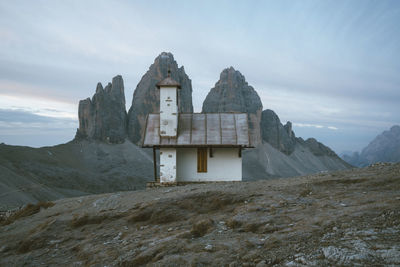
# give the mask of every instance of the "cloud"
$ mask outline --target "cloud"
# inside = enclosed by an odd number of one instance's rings
[[[73,139],[76,129],[78,126],[78,121],[75,119],[63,117],[53,117],[38,115],[27,110],[19,109],[0,109],[0,142],[16,145],[27,145],[37,147],[53,145],[67,142]]]
[[[326,128],[327,129],[334,130],[338,130],[338,128],[333,126],[325,126],[317,124],[300,123],[293,123],[294,126],[301,127],[310,127],[318,129]]]
[[[356,130],[363,134],[381,131],[399,122],[400,76],[400,38],[399,17],[400,5],[395,1],[368,2],[362,1],[343,2],[327,1],[320,3],[309,1],[244,2],[231,5],[226,2],[204,1],[182,3],[181,1],[157,1],[149,4],[136,1],[70,1],[0,1],[1,16],[0,23],[0,109],[21,109],[38,116],[60,118],[77,118],[78,100],[93,96],[97,82],[106,83],[119,73],[124,78],[127,103],[131,102],[133,91],[142,76],[159,53],[166,50],[173,53],[179,65],[183,65],[193,84],[193,103],[195,111],[200,111],[203,100],[218,79],[222,69],[232,65],[246,76],[247,81],[257,90],[265,108],[273,109],[283,120],[298,122],[305,134],[313,136],[344,133],[340,146],[345,147],[346,139]],[[173,10],[173,15],[165,19],[165,10]],[[22,122],[7,122],[16,127]]]
[[[63,129],[76,128],[78,120],[61,116],[57,117],[55,116],[51,117],[49,116],[39,115],[33,112],[28,110],[18,109],[0,109],[0,129],[9,128],[15,129],[16,128],[25,128],[23,129],[32,128],[55,129]],[[58,111],[55,112],[58,113]]]
[[[14,92],[15,95],[0,94],[0,109],[12,111],[12,110],[21,111],[45,117],[64,118],[77,120],[77,114],[78,104],[70,103],[49,98],[40,95],[36,96],[21,93],[17,92]]]

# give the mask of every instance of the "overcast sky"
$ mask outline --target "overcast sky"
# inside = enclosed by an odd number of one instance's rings
[[[345,150],[360,150],[379,133],[400,122],[400,1],[353,1],[349,0],[297,1],[122,1],[12,1],[0,0],[0,143],[35,146],[54,145],[72,140],[78,126],[77,111],[79,100],[93,96],[98,81],[106,84],[117,74],[123,75],[128,110],[131,104],[134,88],[157,56],[163,51],[172,52],[179,66],[183,65],[193,84],[193,104],[196,111],[200,111],[203,101],[224,68],[231,66],[240,71],[260,95],[264,108],[274,110],[283,122],[292,121],[296,135],[304,138],[315,137],[339,153]]]

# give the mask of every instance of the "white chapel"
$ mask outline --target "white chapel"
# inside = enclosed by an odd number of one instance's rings
[[[160,112],[155,114],[149,114],[146,121],[145,130],[142,147],[153,147],[155,177],[158,181],[156,170],[156,148],[160,153],[160,164],[159,183],[219,181],[242,181],[242,149],[252,147],[249,132],[247,113],[179,113],[178,92],[182,86],[170,77],[170,70],[167,77],[156,85],[160,92]]]

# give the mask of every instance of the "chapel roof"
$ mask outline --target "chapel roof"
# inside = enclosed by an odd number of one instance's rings
[[[199,147],[203,146],[222,147],[253,147],[250,139],[247,115],[246,113],[179,113],[177,137],[160,137],[160,114],[149,114],[147,118],[145,129],[145,133],[142,146],[145,147]]]

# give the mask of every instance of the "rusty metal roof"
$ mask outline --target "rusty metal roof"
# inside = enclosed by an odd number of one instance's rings
[[[145,130],[145,134],[142,147],[191,147],[204,146],[227,147],[252,147],[249,136],[249,131],[247,115],[246,113],[179,113],[178,134],[176,138],[160,137],[159,131],[160,119],[159,114],[148,114]]]

